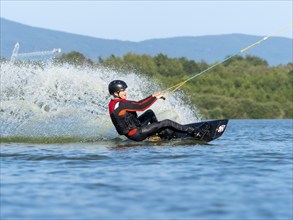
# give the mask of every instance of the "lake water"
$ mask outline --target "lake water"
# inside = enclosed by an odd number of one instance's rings
[[[1,143],[1,219],[58,219],[62,220],[85,219],[227,219],[267,219],[292,219],[292,164],[293,120],[230,120],[227,129],[222,137],[206,145],[188,142],[140,143],[118,140],[109,140],[93,142],[59,143],[44,144],[24,143]]]

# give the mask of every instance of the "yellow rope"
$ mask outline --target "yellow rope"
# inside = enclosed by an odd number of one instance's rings
[[[261,42],[266,40],[271,37],[276,35],[281,32],[283,32],[283,31],[291,26],[292,26],[293,22],[289,22],[289,23],[276,31],[265,37],[251,45],[245,48],[240,51],[241,53],[244,52],[249,49],[255,46],[256,45],[261,43]]]
[[[172,94],[186,83],[188,82],[188,80],[184,80],[186,81],[183,81],[179,83],[174,86],[170,87],[162,92],[164,93],[164,91],[170,91],[165,95],[163,96],[166,98],[172,95]],[[171,91],[171,88],[175,88],[173,89]]]
[[[256,42],[250,45],[243,49],[231,56],[230,56],[224,60],[215,64],[199,73],[193,75],[189,78],[188,79],[178,83],[162,91],[163,94],[167,92],[166,96],[165,94],[164,96],[165,98],[171,95],[177,90],[181,87],[186,83],[192,79],[204,73],[218,65],[230,59],[235,56],[248,50],[258,44],[259,44],[264,41],[273,36],[274,36],[290,27],[293,25],[293,22],[289,22],[289,23],[276,31]]]

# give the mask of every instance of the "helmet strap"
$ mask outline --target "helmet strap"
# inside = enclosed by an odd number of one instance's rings
[[[114,95],[114,98],[121,98],[119,94],[121,92],[119,91],[117,92],[116,92],[112,95]],[[114,94],[117,93],[118,93],[118,96]]]

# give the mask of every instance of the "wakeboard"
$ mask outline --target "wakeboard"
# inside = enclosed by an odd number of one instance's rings
[[[199,122],[195,123],[187,124],[186,125],[194,127],[196,130],[200,131],[198,135],[191,135],[186,133],[178,132],[162,132],[155,136],[150,137],[148,140],[154,142],[169,140],[174,140],[178,139],[187,140],[193,140],[199,142],[209,142],[214,140],[220,137],[224,133],[228,123],[228,119],[225,119],[221,120],[215,120]]]

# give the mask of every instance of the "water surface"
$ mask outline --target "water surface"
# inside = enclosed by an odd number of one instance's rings
[[[112,140],[82,143],[53,143],[49,144],[17,143],[1,143],[1,219],[149,219],[292,219],[292,120],[231,120],[224,135],[219,139],[206,145],[189,142],[139,143],[117,140]]]

